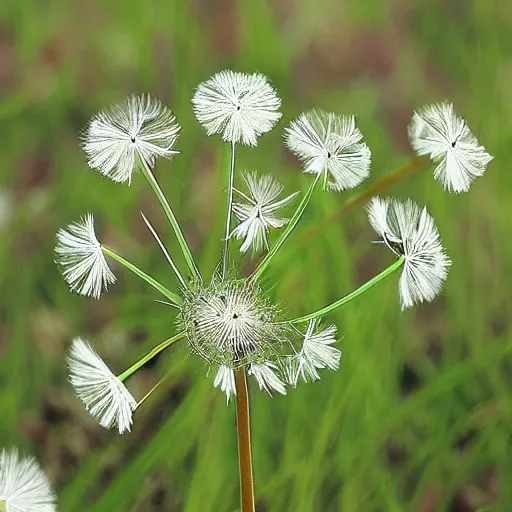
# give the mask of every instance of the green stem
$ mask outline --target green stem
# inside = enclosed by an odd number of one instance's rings
[[[174,304],[179,307],[183,304],[183,299],[178,295],[172,292],[166,288],[157,281],[137,267],[111,250],[103,246],[100,246],[104,254],[112,258],[138,276],[156,289],[166,297]]]
[[[296,318],[287,322],[288,323],[301,323],[321,317],[339,308],[357,297],[374,286],[386,277],[400,268],[404,262],[404,257],[402,256],[397,261],[377,275],[349,294],[326,306],[314,312],[304,316]]]
[[[201,281],[202,279],[198,269],[194,261],[193,256],[181,230],[178,222],[164,194],[145,160],[141,158],[142,166],[142,171],[145,177],[160,203],[174,231],[187,263],[193,277]]]
[[[123,381],[129,377],[149,361],[172,344],[178,341],[184,337],[186,333],[182,332],[175,336],[164,341],[154,348],[142,358],[121,374],[117,377],[122,381]]]
[[[235,142],[232,142],[231,149],[231,157],[228,186],[228,206],[226,220],[224,244],[223,254],[222,275],[222,279],[224,279],[226,275],[229,261],[229,243],[231,231],[232,206],[233,200],[233,191],[235,167]]]
[[[260,278],[267,268],[270,262],[285,242],[296,226],[301,218],[323,173],[318,173],[304,196],[286,227],[285,230],[271,249],[266,255],[252,275],[251,278],[256,280]]]

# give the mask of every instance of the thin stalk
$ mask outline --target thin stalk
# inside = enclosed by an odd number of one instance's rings
[[[326,306],[314,312],[304,316],[296,318],[287,322],[288,323],[301,323],[321,317],[333,311],[346,304],[371,288],[386,277],[400,268],[404,262],[404,258],[402,255],[398,260],[380,273],[349,294]]]
[[[350,200],[315,227],[305,234],[300,241],[300,247],[303,248],[309,244],[323,231],[331,224],[345,214],[357,206],[365,203],[371,198],[384,192],[391,186],[408,176],[413,174],[426,165],[429,161],[428,157],[422,156],[412,158],[407,164],[384,176],[367,189]]]
[[[154,348],[139,360],[117,377],[122,381],[123,381],[129,377],[149,361],[161,352],[174,343],[180,340],[185,336],[184,331],[164,341]]]
[[[270,262],[285,242],[296,226],[301,218],[323,173],[316,174],[317,175],[299,204],[297,208],[285,229],[275,244],[266,255],[252,275],[251,278],[256,280],[260,278],[267,268]]]
[[[101,246],[103,253],[115,260],[126,268],[134,273],[149,284],[156,289],[177,306],[180,307],[183,303],[183,299],[178,295],[170,291],[157,281],[137,267],[111,250],[103,246]]]
[[[244,368],[235,369],[236,398],[236,408],[237,430],[240,476],[241,500],[241,512],[255,512],[254,488],[252,462],[251,444],[250,421],[248,392],[246,372]]]
[[[202,279],[198,269],[194,261],[193,256],[182,232],[178,222],[163,192],[158,184],[149,166],[145,160],[141,158],[142,166],[142,171],[145,177],[160,203],[174,231],[188,266],[192,274],[193,278],[197,279],[201,281]]]
[[[168,262],[175,274],[183,288],[187,289],[187,285],[176,265],[172,259],[169,253],[153,227],[149,221],[145,216],[141,210],[141,215],[146,225],[152,234]]]
[[[231,231],[232,206],[233,200],[234,175],[235,171],[235,142],[232,142],[231,147],[231,157],[228,184],[228,206],[226,220],[223,254],[222,271],[222,279],[224,279],[226,275],[229,261],[229,243]]]

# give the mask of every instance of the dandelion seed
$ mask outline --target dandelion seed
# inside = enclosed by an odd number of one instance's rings
[[[33,457],[21,458],[15,448],[9,451],[3,449],[0,453],[0,510],[8,512],[56,512],[56,499],[47,477]]]
[[[219,387],[226,394],[227,402],[229,402],[231,395],[236,395],[235,375],[233,369],[229,367],[224,365],[220,365],[214,380],[214,387]]]
[[[299,157],[305,164],[304,173],[324,174],[324,182],[330,190],[340,191],[355,187],[363,181],[369,174],[371,155],[369,148],[363,141],[363,136],[356,126],[354,117],[340,116],[320,110],[315,110],[302,114],[285,129],[285,142],[289,149]]]
[[[83,147],[88,159],[88,165],[116,182],[126,182],[131,183],[131,177],[138,164],[138,158],[147,163],[150,168],[154,167],[157,157],[169,157],[179,152],[172,149],[178,137],[180,127],[171,111],[158,100],[148,95],[132,95],[122,104],[113,106],[96,114],[89,123],[84,139]]]
[[[94,229],[94,219],[92,214],[88,214],[78,221],[57,232],[58,243],[55,249],[56,261],[62,268],[64,278],[71,290],[83,295],[99,298],[103,290],[107,290],[109,284],[113,284],[116,280],[107,263],[99,242],[96,237]]]
[[[200,124],[204,126],[208,135],[219,133],[225,142],[240,143],[251,146],[256,146],[258,137],[264,133],[269,132],[282,115],[278,112],[281,102],[266,77],[260,74],[247,74],[226,70],[216,74],[208,80],[200,84],[192,100],[195,115]]]
[[[321,379],[317,369],[323,369],[327,368],[333,371],[338,369],[341,356],[341,351],[331,345],[336,342],[336,326],[332,325],[315,333],[317,323],[315,320],[311,320],[308,325],[301,350],[295,355],[287,357],[287,374],[289,383],[296,386],[299,374],[305,382],[309,382]]]
[[[133,412],[138,404],[118,377],[116,377],[88,343],[80,338],[74,338],[68,359],[68,363],[70,374],[70,380],[78,396],[84,404],[88,412],[99,421],[100,425],[106,428],[116,426],[121,434],[131,429]]]
[[[399,283],[399,294],[402,310],[424,301],[432,301],[440,292],[443,284],[446,279],[451,262],[445,253],[434,221],[425,208],[422,209],[411,200],[403,201],[392,199],[383,199],[376,197],[370,201],[368,208],[369,219],[372,226],[381,237],[383,242],[394,254],[405,257],[404,267]]]
[[[271,396],[273,390],[283,395],[287,394],[284,382],[280,379],[274,370],[278,369],[277,365],[267,362],[265,363],[254,363],[249,366],[248,374],[254,376],[260,389],[265,391]]]
[[[270,228],[279,229],[288,223],[288,219],[277,217],[277,212],[288,203],[297,193],[292,194],[285,198],[278,201],[276,200],[283,190],[283,186],[270,175],[259,176],[255,173],[248,173],[244,175],[244,180],[249,190],[249,196],[238,192],[249,204],[237,203],[233,204],[233,210],[240,223],[233,231],[232,235],[239,239],[245,238],[240,250],[244,254],[251,246],[254,254],[258,252],[264,247],[269,250],[267,235]]]
[[[456,193],[466,192],[475,178],[484,174],[487,165],[493,158],[479,143],[477,139],[471,132],[463,119],[456,116],[453,105],[446,102],[425,107],[415,112],[408,130],[410,142],[413,149],[418,155],[429,155],[435,164],[434,178],[441,181],[445,190]]]

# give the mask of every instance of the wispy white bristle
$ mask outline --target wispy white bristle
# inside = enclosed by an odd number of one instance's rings
[[[309,382],[319,380],[320,376],[317,370],[327,368],[333,371],[338,369],[341,356],[341,351],[331,345],[336,342],[336,328],[333,324],[315,333],[316,321],[311,320],[308,325],[301,350],[295,355],[287,357],[287,376],[290,384],[297,385],[299,374],[305,382]]]
[[[302,114],[285,129],[285,142],[288,148],[304,162],[306,173],[323,174],[329,189],[339,191],[352,188],[360,184],[369,174],[371,159],[371,154],[369,148],[363,141],[363,136],[356,126],[354,116],[340,116],[320,110],[314,110]]]
[[[214,387],[219,387],[226,395],[227,402],[229,403],[230,398],[232,395],[236,395],[235,376],[233,369],[225,365],[220,365],[214,380]]]
[[[248,374],[254,376],[260,389],[265,391],[271,396],[273,390],[285,396],[286,392],[285,383],[280,379],[274,370],[279,369],[276,365],[269,362],[259,364],[255,363],[251,364],[248,371]]]
[[[146,162],[150,167],[154,166],[157,157],[169,157],[179,152],[172,149],[178,137],[180,127],[171,111],[158,100],[148,95],[132,95],[126,99],[123,104],[116,105],[101,111],[92,118],[85,133],[83,147],[88,159],[88,165],[116,182],[131,182],[131,177],[138,164],[138,158]]]
[[[56,498],[52,490],[49,480],[33,457],[21,458],[16,449],[7,450],[2,449],[0,453],[0,503],[5,502],[5,510],[0,506],[0,509],[9,512],[56,512]]]
[[[61,266],[64,278],[69,285],[71,290],[83,295],[99,298],[102,292],[107,289],[109,284],[113,284],[116,280],[107,263],[94,229],[94,219],[92,214],[88,214],[76,222],[58,231],[57,235],[58,243],[55,249],[57,263]]]
[[[131,429],[133,412],[138,404],[119,378],[115,376],[104,362],[87,342],[80,338],[74,338],[68,358],[68,363],[70,374],[70,380],[78,396],[92,416],[96,418],[103,427],[108,428],[116,426],[121,434]]]
[[[434,221],[425,208],[422,209],[410,199],[404,201],[393,199],[382,199],[375,196],[368,205],[368,211],[370,223],[388,248],[398,256],[403,256],[405,260],[399,283],[399,294],[402,310],[425,301],[431,301],[439,294],[446,279],[451,262],[445,253]]]
[[[292,194],[283,199],[277,201],[277,197],[281,194],[283,187],[279,182],[269,175],[260,176],[253,172],[244,174],[244,180],[249,190],[249,196],[240,193],[248,203],[234,203],[233,210],[240,223],[232,232],[232,236],[245,239],[240,249],[243,254],[251,247],[254,254],[263,249],[269,250],[267,235],[270,228],[276,229],[282,227],[288,223],[288,219],[282,218],[277,216],[278,211],[293,199],[297,193]]]
[[[266,77],[260,74],[247,74],[226,70],[216,74],[208,80],[200,84],[192,100],[195,115],[199,123],[203,125],[209,135],[220,133],[224,141],[252,146],[256,146],[258,137],[271,130],[275,123],[280,119],[281,115],[278,111],[281,102]]]
[[[445,190],[456,193],[468,191],[474,179],[484,174],[487,165],[493,158],[478,141],[469,129],[464,120],[456,115],[452,103],[443,102],[425,107],[415,112],[408,130],[410,142],[413,149],[418,155],[429,155],[435,164],[434,178],[441,181]]]

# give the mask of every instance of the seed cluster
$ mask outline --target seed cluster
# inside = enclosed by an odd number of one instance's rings
[[[235,368],[269,359],[285,337],[282,327],[275,324],[277,316],[276,309],[262,294],[258,287],[245,280],[228,280],[223,282],[215,281],[208,286],[188,291],[181,312],[181,320],[192,350],[208,362]]]

